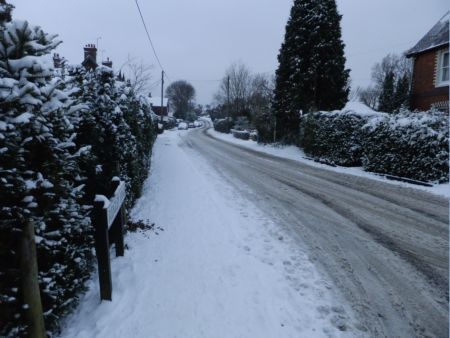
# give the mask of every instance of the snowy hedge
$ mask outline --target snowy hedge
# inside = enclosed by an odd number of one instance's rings
[[[311,113],[302,117],[300,125],[300,145],[304,150],[306,154],[322,161],[344,166],[357,166],[362,165],[368,171],[404,177],[424,181],[448,181],[448,115],[438,111],[420,112],[412,112],[406,111],[396,114],[379,113],[371,111],[366,107],[352,103],[341,111]]]
[[[362,162],[366,170],[379,173],[388,174],[424,181],[433,181],[444,182],[448,181],[449,159],[449,146],[448,142],[449,132],[448,115],[439,111],[417,112],[411,112],[405,111],[398,114],[385,116],[372,119],[363,127],[364,143],[364,150],[362,158]]]
[[[232,120],[227,118],[223,119],[215,119],[213,122],[214,129],[219,132],[224,133],[230,133],[230,131],[234,124]]]
[[[374,113],[367,112],[359,113],[354,109],[347,108],[341,111],[329,112],[321,112],[306,114],[301,118],[300,127],[300,145],[304,150],[306,154],[322,161],[344,166],[357,166],[361,164],[363,140],[362,135],[362,128]]]
[[[234,137],[240,139],[245,140],[249,140],[250,138],[250,132],[246,130],[241,130],[231,129],[231,132]]]
[[[75,306],[93,267],[93,230],[90,217],[94,193],[106,193],[112,176],[120,176],[126,183],[128,208],[138,196],[149,168],[151,151],[155,135],[149,106],[135,95],[128,83],[116,83],[113,71],[100,66],[95,72],[89,72],[79,67],[74,69],[65,81],[56,77],[52,68],[46,62],[46,57],[59,43],[54,36],[46,34],[41,28],[29,25],[26,21],[11,21],[11,6],[1,4],[0,9],[0,160],[0,337],[27,337],[25,317],[28,308],[22,299],[19,246],[25,222],[31,221],[35,228],[39,279],[46,329],[50,332],[58,332],[60,318],[68,313]]]

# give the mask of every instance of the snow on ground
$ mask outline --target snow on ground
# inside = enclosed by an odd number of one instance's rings
[[[90,280],[89,289],[75,313],[67,319],[61,338],[162,337],[228,338],[246,337],[264,338],[303,337],[349,337],[362,336],[351,310],[341,299],[333,285],[319,274],[302,247],[292,241],[256,207],[235,192],[200,156],[183,146],[181,136],[188,131],[169,131],[158,137],[154,151],[151,175],[145,184],[143,195],[132,212],[132,219],[148,219],[165,231],[129,234],[126,238],[127,249],[124,257],[112,258],[113,302],[100,302],[97,274]]]
[[[343,167],[339,166],[333,167],[325,164],[319,163],[307,158],[302,149],[295,146],[264,145],[248,139],[248,141],[235,138],[230,134],[226,134],[215,131],[212,127],[207,132],[213,137],[258,151],[280,157],[294,160],[313,166],[328,170],[367,178],[385,182],[391,184],[422,190],[438,195],[450,198],[450,183],[436,184],[431,187],[426,187],[399,181],[388,180],[388,179],[382,176],[366,171],[361,167]]]

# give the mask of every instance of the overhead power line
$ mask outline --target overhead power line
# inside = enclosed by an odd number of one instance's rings
[[[154,54],[157,61],[162,71],[164,69],[157,54],[156,50],[154,46],[148,29],[146,24],[141,10],[139,5],[138,0],[135,0],[136,5],[140,15],[142,23],[146,32],[147,37],[149,41]]]

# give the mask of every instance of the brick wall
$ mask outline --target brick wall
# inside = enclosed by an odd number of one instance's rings
[[[411,109],[426,110],[430,109],[432,105],[441,102],[449,101],[449,86],[437,87],[435,86],[437,69],[436,65],[438,61],[438,51],[435,50],[421,54],[415,56],[414,65],[413,82],[411,104]]]

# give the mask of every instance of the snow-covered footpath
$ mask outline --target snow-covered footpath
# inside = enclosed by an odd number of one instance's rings
[[[169,131],[158,137],[155,147],[151,175],[145,184],[144,193],[132,213],[132,218],[153,221],[165,231],[129,234],[126,238],[127,250],[124,257],[112,259],[113,302],[100,302],[97,275],[91,279],[88,291],[76,312],[67,319],[62,338],[114,337],[196,337],[219,338],[253,337],[257,338],[286,337],[347,337],[362,336],[351,310],[341,299],[334,286],[321,275],[309,260],[306,252],[289,238],[259,210],[232,190],[222,178],[198,155],[184,147],[181,135],[186,132]]]

